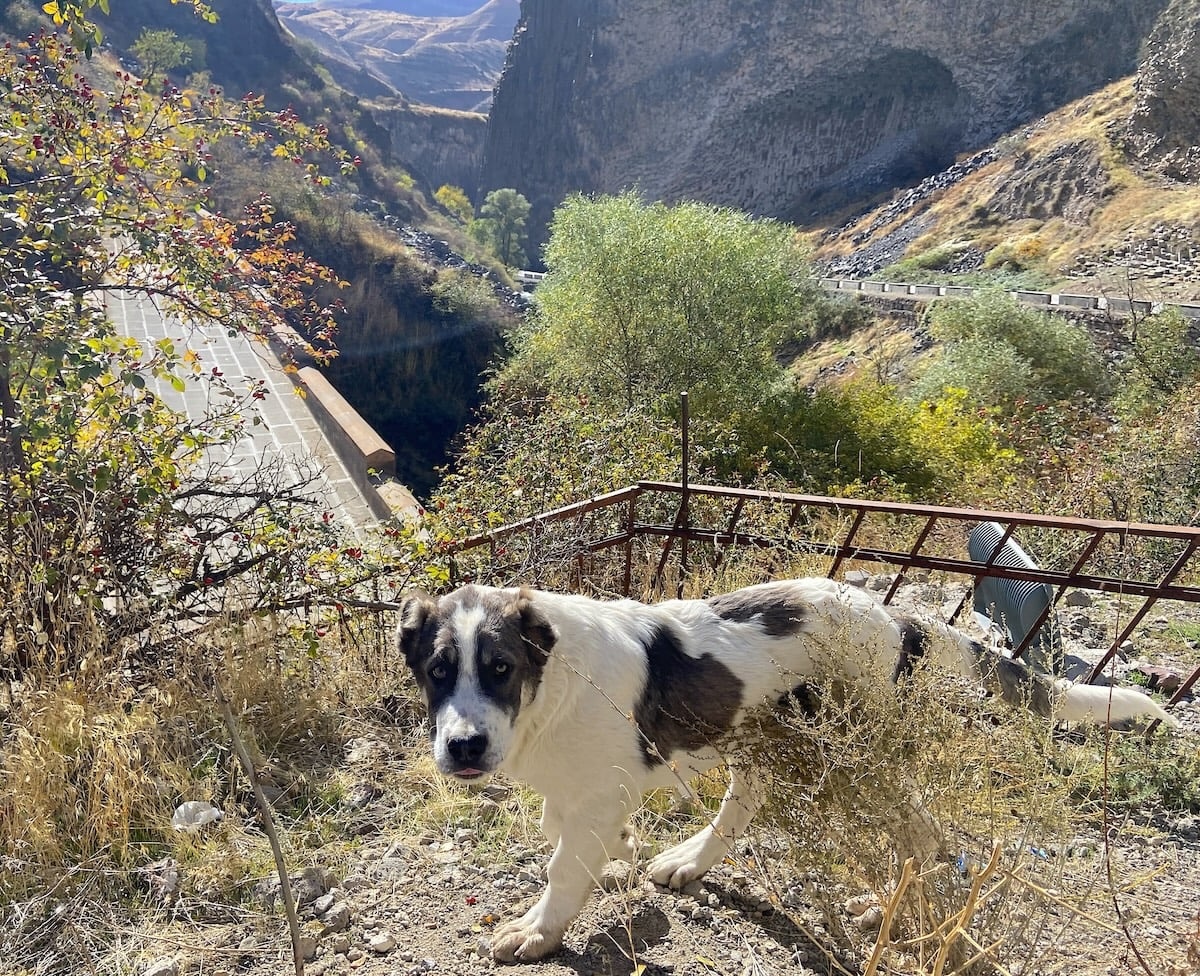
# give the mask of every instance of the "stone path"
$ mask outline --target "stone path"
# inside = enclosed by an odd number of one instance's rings
[[[110,294],[105,305],[120,332],[145,344],[167,337],[198,354],[203,372],[220,371],[235,390],[246,389],[255,380],[266,380],[266,395],[245,409],[256,411],[262,422],[246,425],[247,435],[208,459],[239,480],[252,476],[262,464],[280,458],[298,481],[316,474],[312,487],[320,503],[351,526],[360,527],[377,522],[364,496],[319,425],[306,401],[297,395],[276,354],[266,345],[241,336],[230,336],[220,327],[196,328],[165,317],[149,300]],[[228,400],[213,385],[191,382],[181,395],[162,382],[156,391],[170,404],[183,407],[191,419],[199,420],[217,411],[228,411]]]

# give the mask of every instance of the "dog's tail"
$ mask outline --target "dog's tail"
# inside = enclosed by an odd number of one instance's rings
[[[907,664],[906,655],[923,656],[923,641],[913,639],[914,632],[936,638],[943,648],[935,652],[936,662],[982,682],[989,691],[1011,704],[1029,709],[1052,720],[1123,726],[1133,723],[1157,720],[1170,727],[1178,727],[1180,723],[1152,698],[1139,689],[1074,683],[1064,678],[1053,678],[991,650],[962,632],[943,624],[915,621],[900,614],[894,614],[903,636],[902,664]],[[904,670],[898,664],[897,677]]]
[[[1134,688],[1073,683],[1065,678],[1052,678],[1020,663],[997,654],[972,641],[969,652],[974,659],[975,670],[989,691],[999,695],[1007,702],[1032,708],[1036,713],[1054,720],[1123,726],[1133,722],[1157,720],[1170,727],[1178,727],[1180,723],[1147,694]]]

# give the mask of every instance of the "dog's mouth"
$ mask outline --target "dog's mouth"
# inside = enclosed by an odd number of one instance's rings
[[[490,771],[472,767],[468,767],[451,771],[450,775],[457,779],[470,782],[482,779],[491,775]]]
[[[447,778],[462,782],[480,782],[489,778],[495,772],[495,766],[483,757],[469,761],[456,760],[453,756],[439,756],[436,761],[436,765],[440,773]]]

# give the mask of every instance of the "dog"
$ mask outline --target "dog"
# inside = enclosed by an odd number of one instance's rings
[[[438,599],[423,593],[406,594],[400,605],[397,643],[426,700],[434,761],[440,772],[461,782],[481,782],[498,770],[544,795],[541,828],[553,848],[545,891],[525,914],[496,928],[491,953],[501,962],[531,962],[557,951],[609,859],[633,859],[635,843],[627,824],[648,789],[676,786],[725,762],[721,743],[759,704],[779,702],[806,682],[828,677],[863,686],[897,681],[925,662],[984,683],[988,688],[1053,720],[1119,722],[1146,718],[1177,724],[1154,700],[1134,689],[1079,685],[1047,677],[985,648],[958,630],[887,606],[867,591],[822,578],[768,582],[710,598],[645,604],[631,600],[608,601],[527,589],[467,585]],[[658,884],[678,889],[700,877],[725,856],[763,802],[756,771],[732,760],[728,790],[714,820],[697,834],[649,860],[648,875]],[[914,820],[928,816],[914,806]]]

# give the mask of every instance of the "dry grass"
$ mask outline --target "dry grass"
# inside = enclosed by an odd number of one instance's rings
[[[302,865],[337,832],[329,822],[342,789],[338,770],[344,746],[375,694],[390,687],[376,660],[364,660],[364,645],[347,642],[327,657],[308,655],[299,639],[282,626],[250,632],[232,629],[159,647],[157,662],[127,661],[104,674],[16,685],[3,720],[4,749],[0,756],[0,901],[4,914],[3,956],[18,966],[87,951],[77,931],[102,929],[106,915],[123,916],[119,906],[182,910],[206,917],[230,913],[270,871],[270,853],[254,825],[255,811],[212,695],[212,682],[219,680],[237,715],[258,769],[287,825],[293,863]],[[222,822],[201,836],[174,831],[170,822],[175,806],[186,800],[211,801],[226,814]],[[166,891],[145,869],[170,860],[187,881]],[[400,723],[416,729],[414,701],[401,705]],[[91,920],[77,927],[49,924],[55,917]]]
[[[1129,240],[1146,236],[1155,225],[1166,224],[1193,228],[1200,224],[1200,192],[1194,185],[1170,181],[1140,170],[1128,159],[1120,142],[1133,106],[1133,78],[1125,78],[1062,108],[1037,125],[1015,132],[999,144],[1008,149],[1001,158],[937,193],[923,205],[922,214],[931,221],[931,228],[911,243],[906,252],[909,257],[930,253],[951,243],[958,245],[968,242],[985,253],[1016,246],[1017,241],[1037,242],[1023,266],[1061,280],[1061,272],[1081,254],[1109,252]],[[1094,146],[1108,184],[1087,223],[1053,217],[1043,220],[1003,220],[981,209],[1003,187],[1021,179],[1026,161],[1045,158],[1063,147],[1077,144]],[[851,236],[861,233],[878,215],[873,211],[859,218],[846,232],[820,246],[817,258],[830,258],[852,252]],[[875,229],[872,238],[882,238],[912,216],[906,213]],[[1045,187],[1048,199],[1054,187]]]
[[[449,785],[436,774],[424,744],[418,704],[390,648],[390,619],[365,615],[343,619],[314,653],[282,620],[194,639],[152,665],[126,666],[104,681],[48,684],[27,693],[18,688],[4,722],[5,747],[0,771],[0,899],[7,917],[2,949],[17,971],[57,961],[60,972],[103,951],[114,968],[137,968],[141,943],[133,933],[151,923],[166,938],[178,922],[248,918],[268,927],[278,921],[261,900],[273,874],[270,854],[211,695],[211,681],[219,680],[235,711],[261,779],[273,789],[272,805],[292,871],[317,864],[340,872],[355,863],[356,820],[344,801],[365,769],[349,756],[356,748],[374,749],[368,771],[390,806],[386,830],[400,838],[447,837],[463,826],[476,832],[472,860],[489,864],[511,857],[512,846],[539,847],[539,798],[515,786],[494,803]],[[1095,871],[1067,878],[1064,858],[1043,859],[1037,851],[1062,850],[1084,819],[1095,816],[1102,741],[1064,744],[1021,713],[995,712],[966,688],[947,699],[943,682],[921,675],[901,695],[825,696],[816,719],[794,713],[765,722],[746,750],[770,761],[769,812],[734,854],[739,865],[800,927],[822,926],[813,936],[840,964],[896,973],[972,972],[1029,962],[1075,917],[1087,919],[1100,890]],[[769,572],[780,575],[819,572],[819,561],[806,553],[744,552],[695,569],[684,588],[689,595],[731,588]],[[915,787],[944,830],[946,859],[905,869],[896,847],[897,816]],[[725,783],[715,774],[698,785],[701,813],[680,813],[671,796],[653,796],[638,819],[641,834],[663,844],[694,829],[713,813]],[[226,816],[202,835],[170,830],[171,810],[183,799],[210,799]],[[842,906],[846,898],[870,892],[887,920],[885,936],[856,928]],[[1121,759],[1132,771],[1163,758],[1128,749]],[[179,873],[176,888],[165,894],[162,872],[172,863]],[[648,562],[634,575],[648,596],[654,567]],[[598,565],[595,591],[611,590],[611,574]],[[588,585],[549,576],[545,586]]]
[[[815,875],[828,880],[809,889],[836,941],[897,972],[966,972],[977,959],[993,964],[1006,962],[1038,944],[1029,934],[1059,910],[1016,882],[1028,878],[1044,887],[1054,884],[1030,850],[1061,847],[1072,832],[1068,779],[1056,774],[1046,755],[1053,750],[1046,727],[1021,715],[994,715],[969,691],[954,697],[947,708],[945,679],[921,674],[896,696],[886,689],[845,702],[826,698],[815,720],[788,719],[779,734],[765,738],[764,758],[773,757],[770,822],[787,836],[787,872],[777,871],[776,890],[791,876]],[[943,835],[941,859],[908,861],[912,849],[910,813],[914,795],[919,796]],[[875,924],[860,932],[840,902],[863,891],[887,912],[889,930],[873,942]],[[798,773],[792,777],[780,776],[780,767]]]

